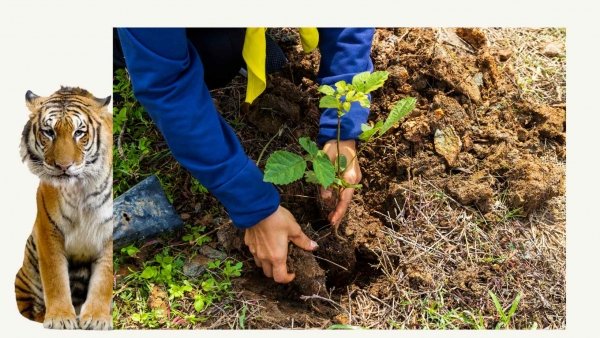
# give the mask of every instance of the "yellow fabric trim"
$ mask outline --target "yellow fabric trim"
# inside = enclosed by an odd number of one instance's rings
[[[265,28],[247,28],[246,30],[244,44],[242,54],[247,66],[248,75],[248,80],[245,103],[251,103],[263,92],[266,87],[266,47]]]
[[[245,103],[251,103],[266,89],[266,45],[265,28],[246,28],[244,44],[242,54],[247,66],[248,78]],[[308,53],[315,49],[318,45],[318,30],[315,28],[299,28],[300,33],[301,43],[304,51]]]
[[[309,53],[313,50],[318,46],[319,36],[317,28],[309,27],[305,27],[299,29],[302,46],[305,53]]]

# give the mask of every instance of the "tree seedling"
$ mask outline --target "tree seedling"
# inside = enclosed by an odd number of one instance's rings
[[[325,189],[331,188],[336,189],[339,197],[342,190],[348,188],[361,189],[361,184],[351,184],[345,181],[343,177],[345,171],[360,152],[359,150],[356,156],[348,161],[345,156],[340,154],[339,146],[341,131],[341,121],[343,116],[350,112],[352,104],[358,104],[364,108],[369,108],[371,103],[369,93],[383,86],[388,77],[388,71],[377,71],[372,73],[368,72],[360,73],[354,76],[351,83],[341,81],[335,82],[334,87],[327,85],[321,85],[318,90],[324,95],[320,100],[319,108],[332,108],[337,110],[337,157],[332,163],[325,152],[319,149],[316,142],[307,137],[302,137],[297,140],[305,152],[304,156],[283,150],[278,150],[272,153],[266,163],[264,174],[264,181],[280,185],[285,185],[296,181],[304,177],[307,183],[320,185]],[[361,125],[361,133],[358,138],[364,142],[371,142],[379,138],[396,125],[415,108],[416,98],[406,97],[396,103],[385,120],[381,120],[374,123]],[[334,228],[335,235],[339,238],[336,226]]]

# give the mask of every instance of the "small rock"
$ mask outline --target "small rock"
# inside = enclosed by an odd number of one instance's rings
[[[512,56],[513,52],[510,48],[504,48],[506,49],[501,49],[496,52],[497,58],[498,56],[499,61],[504,62],[506,61]]]
[[[561,47],[559,44],[555,43],[547,43],[542,52],[543,55],[549,57],[556,57],[560,55],[561,53]]]
[[[473,76],[473,80],[476,85],[480,87],[483,86],[483,75],[480,71]]]
[[[408,140],[412,142],[417,143],[423,142],[423,139],[430,134],[430,127],[429,122],[427,116],[422,115],[410,119],[403,123],[401,127],[403,132],[403,137]]]
[[[208,264],[213,260],[209,258],[204,256],[197,256],[184,264],[183,269],[183,274],[188,277],[195,278],[201,276],[206,270]]]
[[[396,85],[400,85],[404,83],[408,80],[409,76],[408,71],[404,67],[397,65],[395,65],[390,67],[386,70],[389,72],[389,76],[390,82],[396,84]]]
[[[441,129],[436,129],[434,136],[434,144],[436,152],[444,157],[450,166],[454,166],[462,147],[462,143],[452,125],[449,125]]]
[[[464,135],[462,139],[463,147],[465,151],[470,150],[473,146],[473,142],[469,132],[468,133]]]
[[[181,219],[185,221],[186,220],[190,219],[191,217],[191,215],[187,213],[182,213],[180,216]]]
[[[199,252],[203,255],[209,258],[214,259],[223,260],[227,258],[227,254],[221,251],[215,249],[207,245],[204,245],[200,247]]]
[[[446,116],[450,119],[446,122],[457,120],[461,120],[463,121],[468,119],[465,109],[457,100],[451,97],[446,96],[442,94],[437,94],[439,95],[434,96],[432,108],[434,109],[441,108],[443,111],[442,117]]]
[[[428,85],[428,83],[426,77],[424,76],[418,75],[420,76],[415,76],[412,81],[412,87],[416,90],[421,90],[425,89]]]

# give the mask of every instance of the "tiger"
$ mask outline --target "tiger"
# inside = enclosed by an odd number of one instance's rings
[[[112,244],[112,115],[108,110],[111,97],[97,98],[85,89],[63,86],[47,98],[39,96],[30,91],[25,92],[26,105],[30,113],[21,135],[20,154],[30,171],[40,178],[36,196],[37,213],[32,232],[26,242],[23,263],[16,276],[15,289],[18,310],[24,317],[42,323],[45,328],[60,329],[87,329],[104,330],[113,329],[111,312],[113,279]]]

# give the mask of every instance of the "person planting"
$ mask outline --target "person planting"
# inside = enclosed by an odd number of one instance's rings
[[[287,271],[286,263],[289,240],[304,250],[313,251],[318,245],[303,233],[293,215],[280,204],[280,196],[273,185],[263,180],[263,174],[245,153],[234,131],[219,114],[212,101],[209,90],[211,83],[223,84],[224,75],[236,75],[231,69],[245,67],[248,78],[246,102],[252,103],[266,88],[266,66],[268,41],[264,29],[256,28],[228,32],[222,39],[215,39],[220,33],[218,29],[208,29],[200,32],[183,28],[118,28],[117,33],[136,98],[145,108],[163,135],[174,157],[224,205],[235,226],[245,230],[245,243],[266,276],[280,283],[290,283],[295,276]],[[374,71],[370,53],[374,28],[300,28],[301,42],[306,52],[318,47],[322,53],[317,80],[323,85],[333,86],[341,80],[350,83],[356,74]],[[362,176],[357,158],[356,141],[362,132],[361,127],[367,120],[369,108],[357,103],[346,107],[344,116],[339,117],[337,108],[325,108],[321,113],[319,133],[316,144],[333,163],[341,155],[347,159],[352,159],[338,176],[349,187],[358,185]],[[319,191],[323,200],[335,206],[327,218],[336,229],[340,224],[352,198],[352,189],[345,189],[337,200],[332,187]]]

